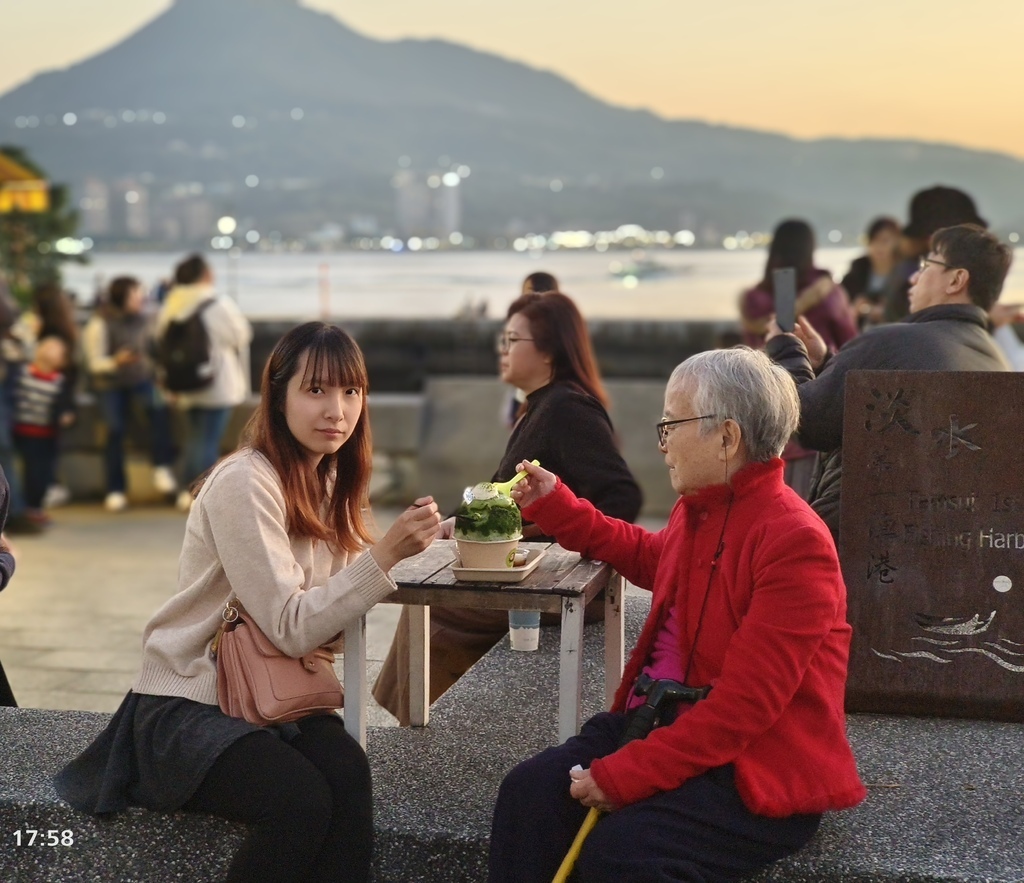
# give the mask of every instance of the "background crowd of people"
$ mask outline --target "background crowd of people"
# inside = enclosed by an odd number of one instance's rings
[[[173,284],[150,298],[139,279],[117,276],[98,294],[88,319],[80,330],[74,301],[58,285],[41,285],[34,290],[30,307],[21,313],[5,289],[0,292],[0,331],[3,385],[0,397],[0,463],[10,483],[10,511],[6,530],[11,533],[39,533],[52,524],[47,509],[67,501],[68,491],[57,481],[61,432],[75,424],[78,392],[95,397],[104,427],[105,509],[119,513],[129,504],[124,452],[132,418],[143,414],[149,439],[153,487],[186,512],[192,503],[191,484],[216,462],[231,412],[248,394],[248,346],[252,337],[251,325],[231,299],[216,294],[210,266],[202,256],[192,255],[175,267]],[[171,389],[165,381],[158,356],[158,341],[172,323],[184,323],[197,314],[208,342],[208,383],[189,392]],[[176,444],[172,411],[181,412],[180,444]]]

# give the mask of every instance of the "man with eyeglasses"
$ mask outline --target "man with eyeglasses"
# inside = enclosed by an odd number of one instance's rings
[[[997,371],[1010,369],[989,331],[988,313],[1001,293],[1012,256],[1009,248],[978,225],[966,224],[941,229],[932,236],[929,252],[918,261],[918,269],[910,276],[909,315],[900,322],[873,328],[846,344],[830,358],[821,337],[801,318],[794,333],[782,333],[773,321],[765,350],[774,361],[786,368],[797,382],[802,412],[798,440],[804,445],[820,452],[808,500],[839,541],[843,418],[846,373],[852,370]]]

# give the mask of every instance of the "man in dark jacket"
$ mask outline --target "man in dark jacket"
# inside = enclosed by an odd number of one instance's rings
[[[794,334],[782,334],[773,321],[766,348],[770,357],[788,370],[797,382],[802,411],[798,439],[804,446],[821,451],[808,501],[829,527],[837,543],[839,538],[845,379],[850,370],[1001,371],[1010,368],[990,334],[987,313],[998,298],[1010,265],[1011,251],[979,226],[967,224],[941,229],[932,237],[930,251],[920,260],[919,269],[912,275],[909,293],[910,316],[898,323],[876,327],[847,343],[830,359],[822,339],[801,319]]]

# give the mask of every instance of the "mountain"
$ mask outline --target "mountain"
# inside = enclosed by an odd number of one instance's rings
[[[911,192],[939,181],[969,190],[990,222],[1006,225],[1024,221],[1024,162],[1005,155],[909,141],[796,140],[778,135],[680,120],[608,105],[552,73],[438,40],[379,41],[360,35],[329,15],[303,8],[296,0],[178,0],[171,8],[119,44],[65,70],[42,73],[0,97],[0,142],[22,145],[54,178],[78,184],[88,176],[141,178],[157,190],[181,182],[200,182],[221,204],[249,214],[303,214],[321,221],[358,213],[377,214],[387,226],[395,209],[391,181],[403,156],[413,169],[446,171],[442,159],[472,168],[462,192],[467,227],[498,233],[516,218],[521,227],[614,226],[628,221],[672,229],[684,223],[710,223],[722,230],[767,229],[783,214],[803,214],[818,224],[857,232],[872,215],[884,211],[902,217]],[[266,186],[246,189],[243,180],[256,174]],[[75,114],[75,124],[63,125],[64,114]]]

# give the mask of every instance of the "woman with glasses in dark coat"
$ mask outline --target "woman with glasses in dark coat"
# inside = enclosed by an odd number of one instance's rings
[[[641,490],[620,453],[607,409],[608,399],[600,379],[586,324],[572,300],[560,292],[524,294],[511,304],[497,343],[501,381],[526,393],[503,456],[491,480],[500,481],[513,477],[521,461],[535,459],[557,474],[577,494],[611,517],[634,522],[642,503]],[[435,607],[431,611],[430,702],[434,701],[509,631],[506,612]],[[373,691],[377,701],[404,725],[409,724],[407,612],[403,612],[397,634]],[[547,539],[536,525],[524,523],[523,536],[527,540]],[[442,523],[442,536],[451,536],[453,517]]]

